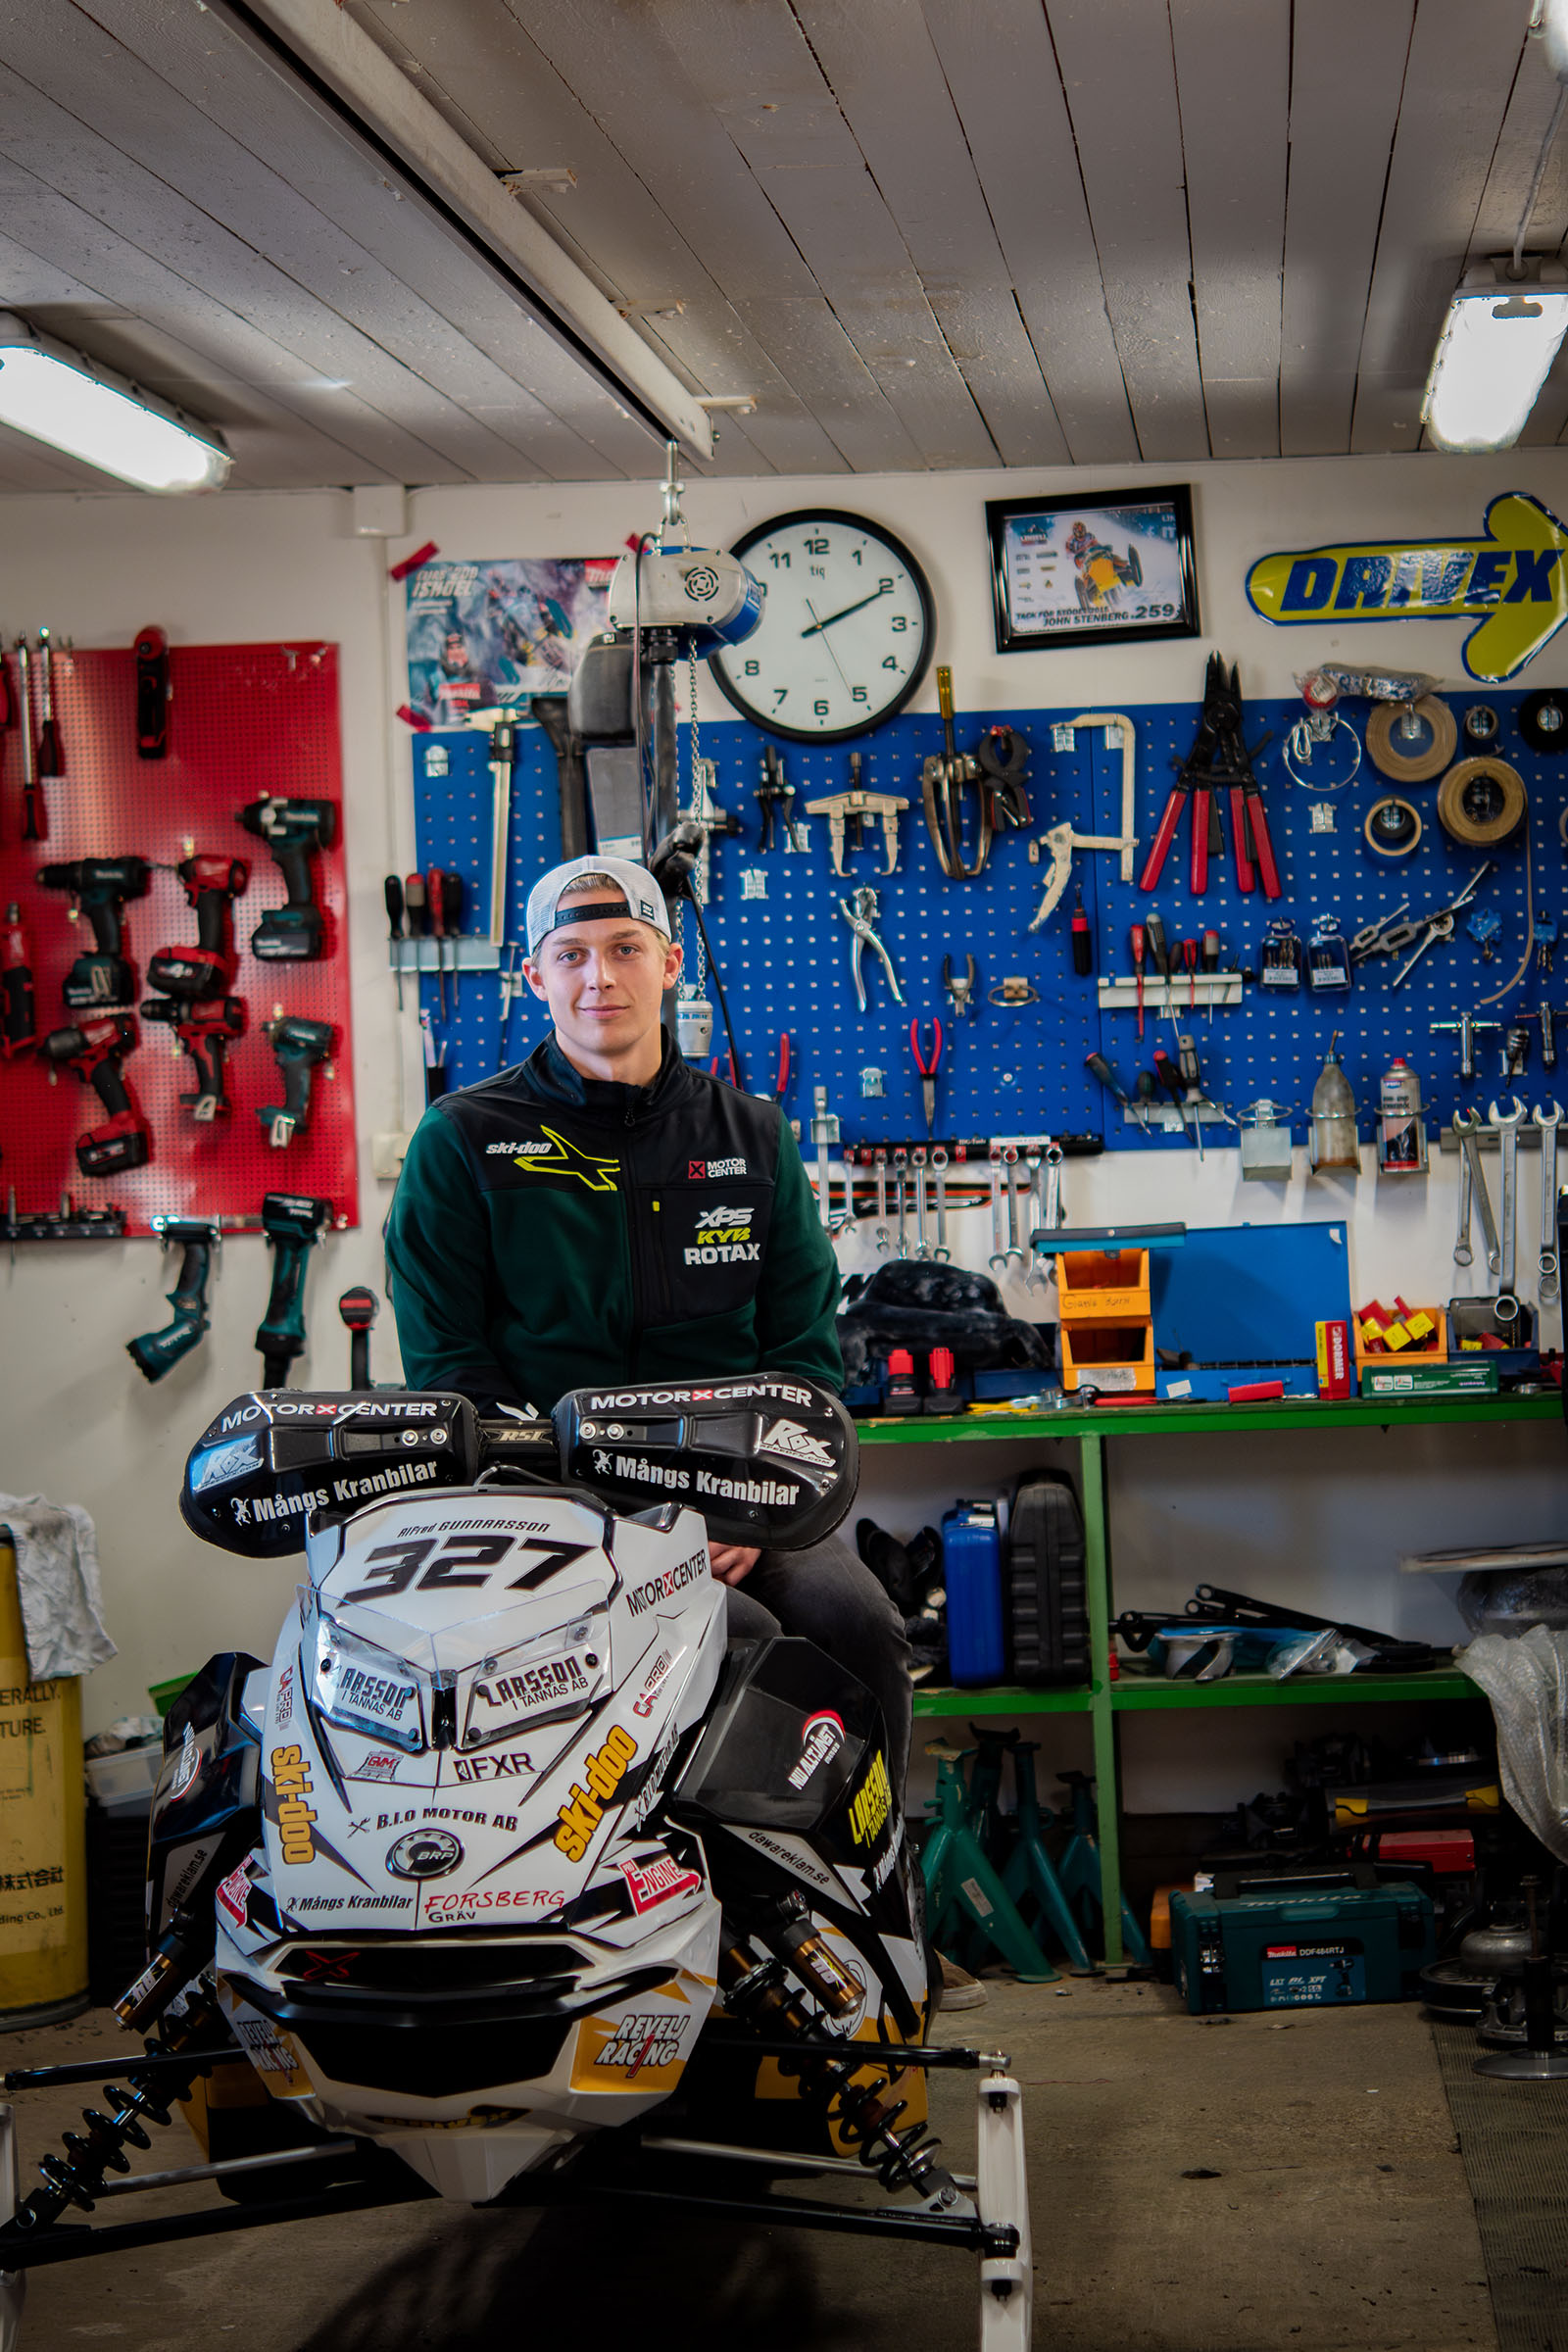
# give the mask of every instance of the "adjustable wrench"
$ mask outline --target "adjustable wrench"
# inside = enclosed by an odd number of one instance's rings
[[[936,1210],[937,1242],[933,1256],[938,1263],[950,1262],[951,1252],[947,1243],[947,1171],[949,1155],[945,1146],[937,1146],[931,1152],[931,1162],[936,1178]]]
[[[924,1147],[916,1147],[912,1152],[916,1232],[915,1258],[923,1260],[929,1258],[931,1253],[927,1238],[927,1183],[926,1154]]]
[[[1533,1116],[1541,1135],[1542,1170],[1542,1238],[1538,1263],[1539,1281],[1538,1296],[1541,1306],[1555,1303],[1560,1296],[1560,1275],[1556,1232],[1556,1180],[1557,1129],[1563,1115],[1561,1105],[1553,1099],[1548,1112],[1535,1105]]]
[[[1016,1146],[1010,1145],[1004,1148],[1003,1158],[1006,1170],[1007,1192],[1007,1245],[1004,1255],[1008,1265],[1023,1263],[1025,1253],[1019,1243],[1019,1209],[1017,1172],[1019,1154]]]
[[[1479,1214],[1486,1246],[1489,1272],[1495,1276],[1500,1270],[1500,1243],[1483,1169],[1476,1132],[1481,1123],[1479,1112],[1463,1112],[1456,1107],[1452,1119],[1453,1130],[1458,1135],[1470,1174],[1475,1206]]]
[[[877,1147],[874,1153],[874,1159],[877,1193],[876,1225],[874,1239],[877,1254],[887,1254],[891,1249],[892,1238],[888,1223],[888,1176],[887,1153],[885,1148]]]
[[[998,1144],[991,1144],[989,1155],[991,1194],[992,1248],[988,1262],[990,1269],[1005,1271],[1007,1261],[1004,1245],[1002,1195],[1002,1147]]]
[[[906,1229],[907,1201],[906,1176],[907,1152],[904,1147],[894,1149],[893,1159],[897,1207],[898,1235],[896,1255],[902,1260],[908,1255]]]
[[[1494,1319],[1500,1328],[1514,1324],[1520,1317],[1520,1302],[1515,1289],[1517,1223],[1517,1130],[1526,1113],[1521,1098],[1512,1096],[1510,1111],[1503,1113],[1494,1101],[1489,1105],[1489,1124],[1498,1130],[1501,1164],[1501,1194],[1500,1208],[1501,1257],[1498,1292],[1494,1305]]]

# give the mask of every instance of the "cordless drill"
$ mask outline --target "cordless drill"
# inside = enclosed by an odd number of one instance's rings
[[[260,1107],[255,1115],[268,1130],[270,1145],[285,1148],[308,1123],[312,1090],[312,1073],[332,1050],[335,1033],[332,1024],[284,1014],[264,1025],[283,1081],[283,1103]]]
[[[150,1383],[158,1381],[197,1345],[209,1328],[207,1287],[214,1254],[220,1247],[221,1227],[218,1220],[160,1216],[151,1220],[165,1250],[177,1243],[183,1250],[175,1290],[166,1295],[173,1312],[172,1321],[160,1330],[140,1335],[126,1344],[126,1351]]]
[[[76,956],[63,984],[62,995],[66,1006],[74,1011],[133,1004],[136,992],[134,971],[122,953],[122,911],[126,901],[147,894],[151,870],[147,860],[134,855],[109,858],[89,858],[39,867],[36,878],[42,888],[69,894],[73,901],[72,919],[85,911],[92,926],[96,951]]]
[[[210,1122],[228,1113],[232,1106],[225,1093],[225,1057],[227,1046],[244,1032],[245,1016],[243,1001],[234,997],[189,1003],[167,997],[145,999],[140,1007],[141,1017],[172,1028],[181,1048],[195,1061],[198,1083],[195,1092],[181,1092],[180,1102],[199,1122]]]
[[[266,1312],[254,1341],[264,1359],[264,1386],[269,1389],[284,1386],[288,1365],[305,1350],[304,1289],[309,1251],[333,1213],[330,1200],[273,1193],[263,1197],[262,1228],[274,1252],[271,1287]]]
[[[198,942],[196,948],[170,946],[159,949],[148,964],[148,987],[187,1003],[222,996],[228,986],[232,955],[227,918],[230,901],[245,891],[249,870],[245,861],[212,854],[195,854],[174,867],[197,916]]]
[[[104,1124],[79,1136],[74,1146],[77,1164],[83,1174],[98,1177],[139,1167],[150,1159],[150,1140],[147,1128],[133,1108],[122,1079],[121,1063],[137,1045],[136,1021],[128,1013],[115,1013],[53,1031],[41,1040],[40,1051],[53,1069],[71,1068],[82,1083],[92,1085],[109,1116]]]
[[[0,927],[0,1054],[8,1059],[36,1042],[35,1001],[30,941],[17,903],[9,904]]]
[[[259,959],[270,961],[316,959],[321,953],[322,914],[315,900],[310,860],[312,854],[334,842],[337,826],[337,804],[327,800],[268,797],[252,803],[236,812],[239,824],[267,845],[283,877],[288,899],[283,906],[267,910],[251,939],[251,951]]]

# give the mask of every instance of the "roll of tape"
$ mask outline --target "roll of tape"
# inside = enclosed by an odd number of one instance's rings
[[[1521,776],[1508,762],[1492,756],[1479,756],[1458,761],[1442,780],[1437,797],[1437,817],[1452,841],[1465,848],[1487,849],[1510,840],[1528,813],[1528,796]]]
[[[1406,710],[1403,705],[1380,704],[1370,714],[1366,730],[1366,749],[1380,772],[1397,782],[1422,783],[1442,775],[1452,759],[1457,743],[1457,724],[1447,706],[1434,695],[1421,696],[1409,709],[1430,728],[1432,740],[1423,751],[1411,752],[1402,749],[1399,731]]]
[[[1396,796],[1388,796],[1373,805],[1364,822],[1363,836],[1374,855],[1386,860],[1395,860],[1412,854],[1419,844],[1423,830],[1422,819],[1412,804]]]

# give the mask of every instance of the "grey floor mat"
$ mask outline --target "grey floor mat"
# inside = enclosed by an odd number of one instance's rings
[[[1431,2021],[1443,2080],[1477,2218],[1500,2352],[1568,2352],[1568,2081],[1542,2083],[1512,2082],[1478,2077],[1472,2067],[1480,2049],[1473,2027]]]

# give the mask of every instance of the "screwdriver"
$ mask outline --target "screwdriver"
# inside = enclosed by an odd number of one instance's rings
[[[1170,970],[1170,957],[1163,923],[1157,907],[1150,907],[1145,919],[1150,957],[1158,975],[1168,981]]]
[[[1196,1008],[1196,977],[1199,956],[1199,947],[1196,939],[1188,938],[1181,943],[1181,956],[1189,978],[1189,995],[1190,1012]]]
[[[425,884],[422,874],[416,871],[406,875],[404,883],[404,895],[410,937],[416,943],[428,936],[428,926]],[[416,949],[416,969],[423,968]]]
[[[1147,1130],[1149,1107],[1154,1103],[1157,1088],[1153,1074],[1148,1070],[1141,1070],[1138,1074],[1135,1085],[1141,1119]]]
[[[1187,1093],[1187,1099],[1194,1106],[1194,1129],[1200,1159],[1203,1157],[1200,1106],[1203,1101],[1201,1078],[1196,1052],[1195,1040],[1190,1033],[1178,1036],[1179,1074]]]
[[[1205,974],[1215,977],[1219,969],[1220,944],[1218,932],[1211,929],[1203,931],[1201,947],[1201,967]],[[1211,987],[1208,996],[1208,1005],[1209,1019],[1212,1024],[1214,1004],[1214,993]]]
[[[403,884],[397,874],[388,874],[384,879],[384,899],[389,924],[389,939],[399,950],[405,936],[405,905]],[[395,969],[399,1011],[404,1011],[403,972],[401,955],[393,957]]]
[[[453,1015],[457,1014],[459,996],[458,941],[462,934],[466,897],[466,886],[463,876],[449,870],[442,878],[442,912],[446,933],[453,943],[451,948],[453,985],[452,998]]]
[[[1145,986],[1146,931],[1143,924],[1134,924],[1131,928],[1131,949],[1137,983],[1137,1035],[1141,1042],[1145,1036]]]
[[[1181,1073],[1162,1048],[1156,1046],[1153,1056],[1154,1074],[1176,1104],[1180,1113],[1184,1130],[1188,1127],[1186,1092]]]
[[[445,934],[445,873],[439,866],[433,865],[425,873],[425,902],[427,923],[436,943],[436,965],[438,976],[438,999],[440,1017],[445,1024],[447,1016],[445,979],[444,938]]]
[[[1092,1052],[1086,1056],[1085,1065],[1126,1112],[1137,1118],[1140,1124],[1146,1124],[1142,1108],[1129,1098],[1108,1061],[1098,1052]]]
[[[1078,976],[1089,976],[1093,970],[1093,937],[1080,889],[1075,889],[1075,904],[1070,922],[1071,949],[1073,969]]]

